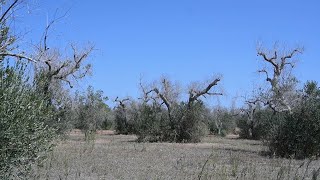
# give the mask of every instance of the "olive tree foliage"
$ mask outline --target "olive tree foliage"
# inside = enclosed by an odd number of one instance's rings
[[[14,66],[2,62],[0,65],[0,137],[0,179],[14,179],[20,177],[27,177],[32,164],[41,162],[45,158],[46,152],[50,151],[52,147],[52,141],[56,130],[44,124],[49,120],[55,118],[55,114],[52,110],[52,107],[47,105],[44,97],[38,94],[28,77],[31,77],[26,72],[27,65],[21,62],[17,62]]]
[[[28,56],[17,48],[19,44],[16,41],[17,38],[13,32],[9,24],[12,22],[12,18],[18,7],[23,1],[17,0],[12,1],[0,1],[1,10],[0,21],[0,109],[0,179],[9,179],[26,178],[31,170],[31,166],[36,163],[40,163],[45,157],[46,153],[52,149],[52,141],[54,137],[54,129],[45,125],[48,120],[54,118],[54,114],[51,106],[47,106],[43,96],[37,93],[36,89],[33,83],[32,77],[28,72],[28,70],[32,64],[26,62],[35,62],[35,60]]]
[[[292,107],[297,99],[296,89],[297,80],[292,74],[292,70],[295,66],[295,57],[303,52],[303,48],[299,48],[299,47],[288,50],[280,50],[276,44],[273,50],[266,50],[260,47],[256,50],[258,55],[270,68],[264,67],[257,72],[265,74],[266,78],[266,82],[269,84],[269,88],[264,92],[263,92],[257,97],[256,97],[255,101],[259,101],[268,106],[275,112],[281,112],[286,111],[292,114]]]
[[[320,89],[316,81],[308,81],[305,85],[302,91],[301,97],[297,106],[292,109],[292,113],[282,113],[281,119],[277,119],[283,121],[277,128],[272,135],[269,140],[269,146],[271,153],[282,157],[303,159],[302,158],[320,157],[320,114]]]
[[[108,98],[104,96],[103,95],[103,91],[100,90],[96,91],[92,88],[94,87],[89,86],[86,92],[82,94],[78,92],[76,95],[73,109],[74,111],[73,120],[75,124],[75,127],[81,129],[85,134],[85,140],[94,140],[95,134],[97,129],[101,129],[102,125],[106,121],[108,117],[108,113],[110,113],[110,109],[109,108],[105,103],[105,102]]]

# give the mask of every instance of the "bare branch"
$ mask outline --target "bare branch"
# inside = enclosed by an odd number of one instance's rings
[[[51,21],[46,27],[45,29],[44,36],[44,44],[43,45],[44,47],[43,51],[46,51],[50,48],[47,47],[47,43],[48,33],[49,29],[54,22],[55,21]]]
[[[206,88],[201,91],[197,92],[195,90],[191,89],[189,93],[189,104],[196,100],[201,96],[205,95],[206,94],[210,95],[209,91],[210,91],[211,88],[217,85],[220,80],[220,78],[217,78],[209,84]],[[214,95],[222,95],[222,93],[214,93]]]
[[[294,68],[295,65],[294,64],[290,62],[287,62],[283,64],[286,65],[290,65],[292,69],[293,68]]]
[[[15,0],[8,8],[1,16],[0,19],[0,23],[4,23],[3,22],[6,18],[6,17],[10,10],[12,10],[18,2],[20,0]]]
[[[67,82],[70,88],[74,88],[73,87],[70,81],[66,79],[62,79],[58,77],[55,77],[55,79],[59,79],[63,81]]]
[[[0,56],[4,56],[2,57],[8,56],[15,57],[19,59],[25,59],[32,62],[38,62],[36,61],[35,60],[31,58],[21,54],[17,54],[8,52],[2,52],[4,53],[0,53]],[[1,59],[0,61],[1,63]]]
[[[208,93],[210,92],[206,93],[206,94],[214,96],[212,95],[221,95],[222,96],[224,94],[220,93]]]
[[[48,67],[48,71],[51,72],[52,68],[51,63],[50,65],[50,60],[46,60],[48,61],[45,61],[45,63]]]
[[[268,72],[264,69],[257,71],[260,73],[265,73],[267,77],[266,80],[267,81],[271,81],[271,78],[270,80]]]
[[[165,104],[169,111],[171,108],[171,104],[169,100],[161,93],[160,92],[157,88],[154,88],[153,90],[162,100]]]
[[[149,95],[152,91],[153,90],[147,91],[146,92],[146,88],[143,86],[142,82],[142,78],[140,76],[139,85],[143,93],[143,98],[140,98],[138,99],[142,99],[144,103],[147,103],[149,100]]]
[[[46,27],[44,33],[42,37],[43,39],[43,51],[47,51],[49,49],[47,45],[48,34],[49,30],[53,24],[63,18],[68,14],[69,10],[67,11],[62,15],[58,17],[56,17],[57,12],[58,14],[58,9],[56,9],[56,11],[54,15],[54,19],[49,22]]]
[[[76,49],[73,44],[72,47],[72,48],[74,52],[73,58],[74,64],[73,63],[72,68],[69,69],[69,71],[65,72],[63,76],[65,76],[65,77],[75,73],[77,71],[78,71],[81,66],[82,61],[87,58],[92,51],[93,51],[94,47],[92,45],[90,48],[79,55],[79,53],[78,55]],[[85,73],[89,72],[87,68]],[[80,76],[80,79],[82,76],[84,75]]]
[[[143,87],[141,83],[140,84],[142,91],[143,89],[144,96],[145,98],[150,98],[156,101],[160,99],[163,102],[158,104],[162,104],[160,105],[165,104],[165,105],[168,110],[169,117],[171,112],[172,106],[176,101],[176,97],[177,97],[179,93],[178,94],[175,88],[177,88],[173,85],[172,85],[171,81],[170,81],[163,77],[160,84],[160,87],[156,87],[154,84],[154,87],[150,90],[148,91],[144,88]],[[151,93],[154,92],[155,94],[155,96],[151,96],[149,97],[150,92]]]
[[[54,78],[60,79],[64,79],[66,77],[61,75],[62,76],[57,76],[55,75],[58,75],[63,68],[67,67],[69,63],[68,62],[64,62],[63,64],[54,71],[52,72],[50,71],[51,76],[55,76],[57,77]]]
[[[94,46],[91,46],[87,49],[78,52],[75,46],[71,45],[72,50],[73,54],[70,58],[61,57],[59,50],[53,49],[45,48],[45,52],[41,47],[41,43],[40,45],[38,59],[38,61],[42,62],[47,66],[44,67],[39,63],[40,69],[44,68],[44,77],[46,77],[46,83],[43,88],[43,93],[48,94],[54,80],[59,80],[67,83],[71,89],[73,87],[71,79],[72,78],[75,80],[80,79],[86,76],[89,72],[91,65],[89,64],[83,67],[83,63],[85,60],[93,50]]]
[[[277,67],[278,66],[275,61],[276,60],[278,56],[277,55],[277,51],[274,52],[274,56],[270,58],[267,57],[266,53],[262,52],[263,51],[258,51],[258,55],[262,56],[264,59],[266,61],[270,63],[275,67]]]
[[[286,64],[286,60],[289,59],[291,59],[295,54],[300,53],[301,55],[302,51],[302,50],[298,48],[295,49],[289,54],[281,58],[281,60],[282,64]]]
[[[72,87],[71,83],[68,77],[71,76],[76,79],[79,79],[84,77],[88,72],[90,68],[90,66],[86,66],[84,69],[86,70],[78,76],[75,75],[76,72],[80,71],[82,61],[86,59],[93,49],[93,46],[91,47],[86,51],[85,51],[81,54],[76,54],[77,52],[74,46],[72,46],[74,53],[73,58],[74,56],[73,61],[67,60],[62,63],[63,64],[57,65],[52,65],[51,62],[53,60],[49,59],[44,61],[45,63],[48,67],[48,72],[47,72],[50,77],[48,78],[53,79],[51,78],[62,80],[66,82]]]
[[[274,113],[276,112],[280,112],[276,109],[276,106],[274,105],[275,104],[270,101],[268,101],[267,100],[266,105],[270,106],[268,107],[272,109]]]

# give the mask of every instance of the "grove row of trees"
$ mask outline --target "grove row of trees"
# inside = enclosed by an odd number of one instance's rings
[[[211,133],[219,135],[225,135],[228,133],[238,133],[240,138],[257,139],[263,140],[269,146],[270,154],[283,157],[289,157],[300,158],[311,157],[320,155],[320,120],[319,116],[320,108],[320,90],[316,81],[307,81],[302,89],[298,88],[299,82],[292,72],[296,64],[296,57],[303,52],[303,48],[297,48],[286,50],[280,50],[276,47],[272,50],[266,50],[259,47],[257,53],[266,67],[257,71],[265,76],[265,86],[253,90],[252,95],[243,98],[243,107],[222,108],[218,106],[214,108],[209,108],[202,100],[208,96],[224,95],[220,92],[212,91],[218,85],[220,78],[213,79],[202,86],[198,84],[192,84],[189,89],[187,101],[180,100],[181,94],[179,87],[166,78],[162,78],[159,83],[154,83],[145,88],[140,81],[141,93],[141,97],[135,100],[130,98],[116,99],[118,105],[115,110],[115,129],[120,133],[130,133],[138,135],[140,141],[197,142],[206,134]]]
[[[294,58],[303,51],[300,47],[287,51],[258,49],[258,55],[267,67],[258,71],[266,76],[266,87],[255,90],[251,96],[244,98],[244,105],[240,108],[223,108],[219,107],[211,108],[204,101],[210,96],[220,96],[225,95],[218,89],[221,77],[216,77],[203,83],[192,83],[189,87],[187,93],[183,94],[180,87],[167,78],[161,78],[159,82],[147,85],[139,81],[141,95],[138,99],[117,97],[114,101],[117,105],[113,110],[106,105],[108,98],[104,96],[102,91],[97,91],[90,87],[84,92],[72,93],[71,88],[83,78],[90,74],[91,66],[86,61],[94,49],[91,45],[81,48],[75,45],[69,45],[69,51],[65,53],[58,47],[51,47],[49,41],[49,31],[55,20],[48,23],[39,44],[34,44],[35,49],[20,50],[14,30],[11,26],[14,14],[23,4],[22,0],[0,1],[1,10],[0,24],[0,179],[13,179],[19,177],[27,177],[32,171],[32,166],[42,163],[49,151],[53,148],[56,140],[65,136],[70,129],[78,128],[84,131],[86,140],[93,140],[97,129],[114,128],[118,133],[129,134],[136,134],[139,141],[194,142],[199,142],[205,134],[211,133],[223,136],[230,132],[239,133],[241,138],[261,139],[268,143],[271,153],[279,156],[301,158],[320,155],[320,90],[316,81],[307,82],[302,89],[297,88],[298,81],[293,75],[292,70],[295,65]]]
[[[209,82],[208,85],[201,86],[200,84],[193,84],[189,89],[187,101],[180,101],[181,94],[178,87],[166,78],[162,78],[160,84],[148,87],[146,87],[140,82],[142,97],[136,101],[128,98],[122,99],[117,98],[116,100],[119,104],[115,110],[115,116],[116,130],[120,133],[133,133],[138,135],[140,141],[159,141],[182,142],[199,142],[202,136],[206,134],[206,119],[207,119],[205,111],[209,111],[201,99],[201,97],[216,95],[223,95],[213,90],[220,80],[220,78],[216,78]]]

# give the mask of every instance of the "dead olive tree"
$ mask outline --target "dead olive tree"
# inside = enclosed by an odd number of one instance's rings
[[[178,124],[174,122],[173,112],[179,101],[180,89],[178,84],[175,84],[166,77],[162,77],[159,82],[155,82],[147,85],[143,84],[141,78],[139,83],[142,94],[137,103],[135,103],[135,107],[131,107],[131,109],[136,109],[135,117],[133,121],[135,125],[135,131],[138,136],[140,141],[175,141],[176,134],[176,124]]]
[[[263,97],[259,99],[265,103],[272,109],[276,112],[281,112],[286,111],[292,114],[292,99],[288,100],[293,96],[294,87],[297,81],[291,74],[292,70],[295,66],[294,57],[298,54],[302,53],[303,49],[301,48],[295,48],[289,51],[281,51],[277,48],[271,51],[266,51],[259,47],[257,51],[258,56],[262,57],[263,61],[270,65],[272,70],[268,70],[266,67],[258,71],[260,73],[264,73],[266,76],[266,80],[269,84],[271,86],[269,90]]]
[[[179,95],[180,93],[176,86],[170,81],[165,78],[161,79],[161,80],[160,86],[155,86],[148,91],[144,90],[145,97],[151,94],[152,99],[160,106],[164,105],[167,116],[169,129],[164,132],[168,132],[169,141],[182,142],[199,142],[202,135],[201,131],[202,132],[205,127],[202,121],[203,113],[205,109],[204,103],[200,100],[200,96],[201,97],[216,95],[222,95],[222,93],[211,92],[214,86],[216,86],[220,80],[220,78],[216,78],[203,88],[191,87],[189,91],[189,96],[187,102],[179,102]],[[161,120],[164,121],[164,119]]]
[[[36,67],[36,71],[35,71],[38,82],[39,90],[45,95],[47,95],[49,99],[49,103],[52,103],[53,94],[60,85],[61,87],[61,83],[66,83],[71,88],[73,89],[72,80],[77,80],[85,77],[90,72],[91,66],[90,64],[85,64],[85,62],[88,57],[93,50],[93,45],[86,48],[79,50],[75,45],[71,45],[71,51],[69,56],[61,54],[61,50],[57,48],[49,48],[47,44],[48,38],[48,33],[49,29],[54,22],[53,20],[52,22],[48,24],[45,30],[43,41],[37,48],[37,54],[35,59],[39,62]]]
[[[166,108],[167,112],[167,115],[170,122],[170,126],[172,130],[175,129],[172,115],[173,108],[178,104],[178,101],[180,93],[180,89],[178,85],[171,82],[168,78],[162,77],[160,81],[160,85],[158,85],[158,88],[155,84],[154,86],[151,90],[147,91],[146,92],[142,85],[141,86],[144,93],[145,97],[148,97],[151,92],[155,93],[155,96],[152,96],[148,99],[152,99],[155,103],[155,104],[159,104],[159,107],[164,104]],[[160,99],[160,103],[159,101]]]
[[[47,122],[48,125],[56,128],[61,135],[72,126],[68,116],[71,114],[70,110],[72,106],[72,99],[68,89],[73,87],[75,82],[85,77],[90,73],[91,65],[87,61],[93,50],[93,45],[83,48],[79,48],[75,45],[71,44],[69,49],[67,47],[65,51],[60,48],[49,46],[49,31],[55,22],[64,17],[65,15],[55,18],[46,25],[43,35],[39,44],[35,46],[35,54],[32,58],[37,62],[34,67],[34,83],[38,93],[45,97],[47,102],[47,106],[52,106],[56,114],[56,118],[49,122]]]
[[[178,141],[183,142],[199,142],[204,134],[204,129],[207,128],[204,122],[202,121],[204,121],[203,116],[204,118],[205,107],[203,103],[200,99],[201,97],[212,96],[223,95],[222,93],[212,92],[212,89],[216,86],[217,86],[221,79],[219,78],[214,78],[207,86],[206,84],[204,88],[194,86],[189,89],[189,97],[184,109],[186,109],[185,110],[182,117],[181,122]]]

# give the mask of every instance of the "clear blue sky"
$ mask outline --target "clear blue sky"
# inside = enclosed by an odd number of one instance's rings
[[[232,97],[251,91],[253,84],[263,81],[264,77],[255,73],[261,65],[261,61],[256,55],[256,48],[257,42],[263,42],[268,48],[276,41],[288,44],[289,48],[299,44],[305,47],[304,55],[299,56],[300,60],[294,74],[303,82],[307,80],[316,80],[320,82],[319,72],[320,64],[320,1],[316,0],[303,1],[299,0],[219,0],[153,0],[128,0],[82,1],[59,0],[55,1],[37,1],[31,10],[30,21],[23,21],[33,37],[43,30],[47,16],[51,19],[57,7],[61,15],[70,8],[67,18],[56,24],[51,36],[56,40],[57,45],[70,42],[85,43],[89,41],[95,44],[96,50],[90,59],[93,64],[94,70],[93,76],[85,81],[82,87],[91,84],[97,89],[103,90],[107,96],[113,98],[117,96],[139,96],[138,84],[141,73],[146,81],[156,80],[162,75],[166,75],[175,81],[179,81],[182,85],[186,85],[190,82],[207,79],[216,74],[221,74],[223,78],[221,83],[228,96],[223,101],[228,106]]]

